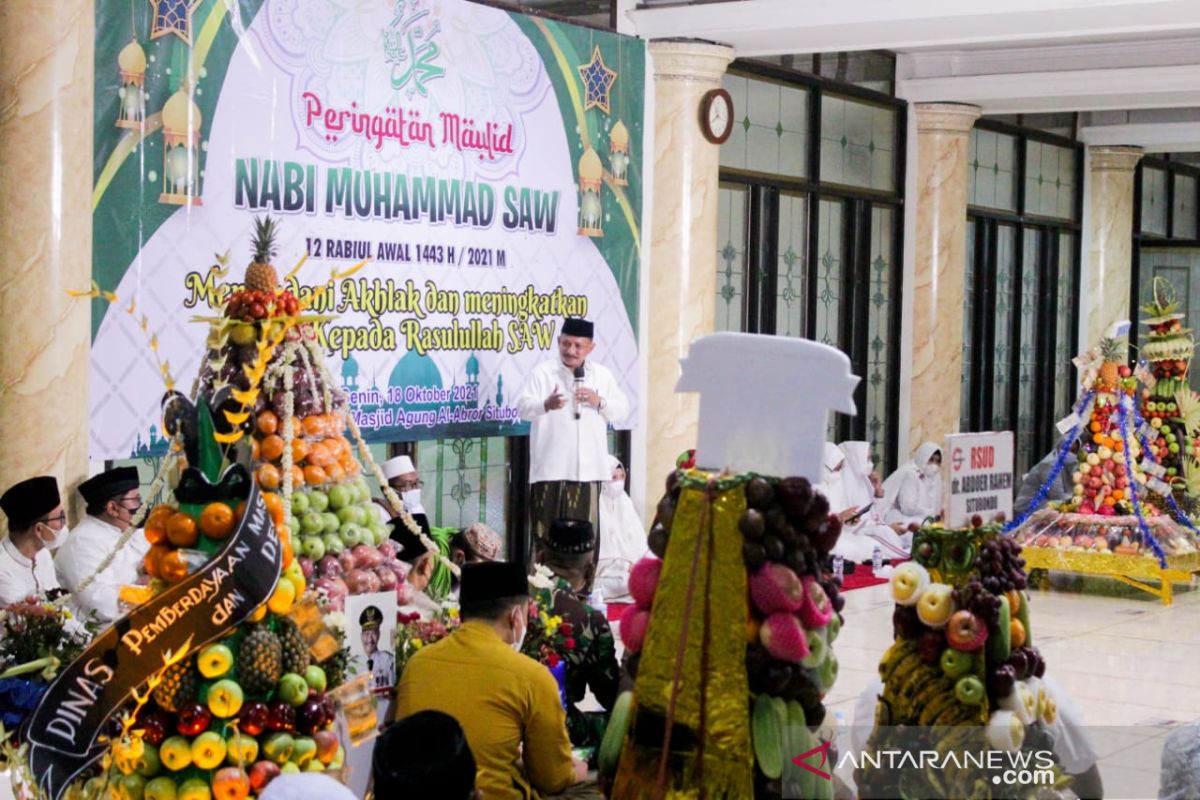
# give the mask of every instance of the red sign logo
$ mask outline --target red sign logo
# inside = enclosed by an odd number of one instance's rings
[[[956,472],[960,471],[965,459],[961,448],[955,447],[952,452],[951,460],[952,460],[954,471]]]
[[[820,753],[820,762],[819,766],[823,767],[826,764],[828,751],[830,749],[831,743],[827,741],[792,759],[793,764],[827,780],[832,780],[831,774],[807,763],[806,759],[810,756]]]

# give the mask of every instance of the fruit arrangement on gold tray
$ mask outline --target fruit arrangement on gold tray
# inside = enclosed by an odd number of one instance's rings
[[[1014,534],[1016,541],[1023,546],[1078,552],[1092,552],[1105,555],[1154,556],[1155,552],[1146,540],[1136,516],[1104,516],[1057,512],[1052,509],[1044,509],[1033,514]],[[1168,556],[1184,555],[1198,552],[1194,537],[1168,516],[1145,517],[1147,529]]]

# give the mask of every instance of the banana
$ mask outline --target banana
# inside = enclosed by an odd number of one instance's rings
[[[923,727],[933,725],[943,713],[955,706],[960,705],[953,693],[953,686],[949,691],[935,698],[920,710],[919,723]]]

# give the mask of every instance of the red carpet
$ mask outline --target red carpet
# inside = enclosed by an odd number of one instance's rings
[[[875,577],[869,567],[860,567],[852,574],[843,575],[843,583],[840,590],[842,593],[849,591],[879,585],[887,582],[888,579]]]

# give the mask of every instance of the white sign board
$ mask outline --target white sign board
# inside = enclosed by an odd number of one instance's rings
[[[1014,447],[1012,431],[995,433],[953,434],[947,437],[943,454],[948,482],[946,489],[946,526],[951,528],[968,526],[973,516],[978,515],[986,522],[993,521],[999,513],[1009,520],[1012,516]]]

